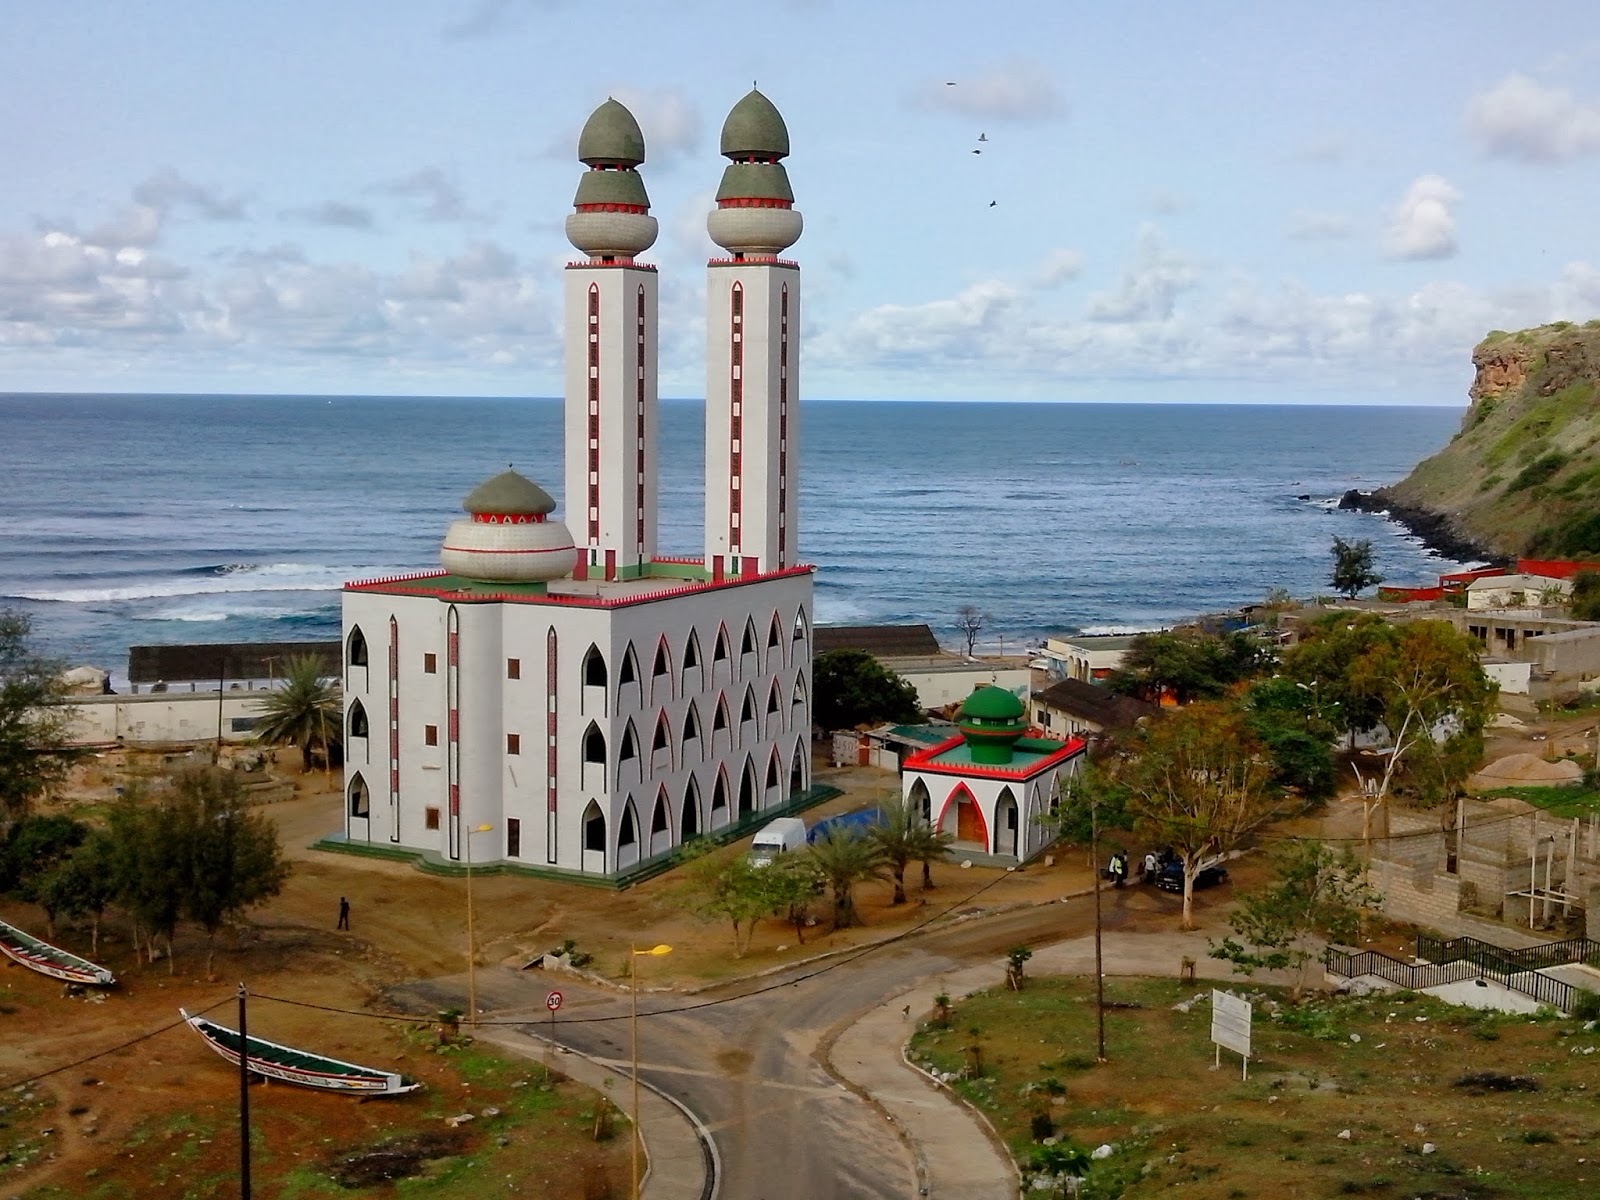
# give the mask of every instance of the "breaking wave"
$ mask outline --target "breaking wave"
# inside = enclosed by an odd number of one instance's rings
[[[16,592],[13,598],[44,602],[89,604],[206,595],[259,592],[338,591],[351,579],[401,573],[398,569],[386,567],[331,566],[318,564],[273,563],[269,564],[228,564],[184,569],[176,578],[169,577],[109,586]],[[224,617],[197,616],[170,619],[210,620]]]

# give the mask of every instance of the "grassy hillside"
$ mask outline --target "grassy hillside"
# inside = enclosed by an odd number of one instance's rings
[[[1383,494],[1398,505],[1440,514],[1465,538],[1504,554],[1554,558],[1600,557],[1600,319],[1579,326],[1564,321],[1514,333],[1492,332],[1473,352],[1476,375],[1470,393],[1473,402],[1452,442]]]

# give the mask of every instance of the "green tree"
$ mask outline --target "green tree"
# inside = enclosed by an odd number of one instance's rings
[[[911,859],[921,864],[921,887],[923,891],[933,890],[934,886],[930,867],[936,862],[943,862],[947,859],[950,845],[954,842],[954,835],[933,826],[925,820],[918,820],[911,839]]]
[[[1297,1001],[1305,985],[1305,968],[1320,957],[1308,940],[1318,933],[1333,941],[1350,944],[1357,940],[1361,910],[1376,905],[1382,898],[1367,884],[1365,867],[1349,851],[1337,852],[1320,841],[1287,842],[1272,853],[1273,880],[1264,888],[1244,896],[1229,920],[1234,934],[1212,943],[1211,956],[1233,963],[1235,972],[1249,975],[1260,969],[1296,971],[1292,995]]]
[[[1396,642],[1399,628],[1375,613],[1332,613],[1322,616],[1308,626],[1300,642],[1283,656],[1282,675],[1311,692],[1313,717],[1345,732],[1352,742],[1356,734],[1372,729],[1383,719],[1384,703],[1382,692],[1368,672],[1358,672],[1355,665]]]
[[[325,764],[331,764],[331,748],[342,741],[342,705],[338,685],[329,683],[323,676],[324,664],[317,656],[299,656],[287,660],[282,686],[272,690],[260,703],[255,734],[257,740],[276,745],[297,745],[301,751],[303,770],[310,771],[314,752],[321,751]]]
[[[40,656],[31,645],[31,617],[16,610],[0,610],[0,831],[27,814],[36,798],[61,781],[81,751],[68,744],[71,720],[67,690],[61,679],[62,663]]]
[[[169,972],[173,974],[172,939],[182,913],[186,883],[185,854],[179,813],[168,797],[156,799],[141,788],[131,788],[110,812],[108,825],[112,848],[112,878],[118,905],[133,918],[135,947],[143,937],[146,961],[154,964],[159,941],[165,941]]]
[[[1600,621],[1600,570],[1583,570],[1574,577],[1570,606],[1571,615],[1574,619],[1588,621]]]
[[[1335,535],[1331,550],[1334,560],[1330,581],[1336,591],[1351,599],[1364,589],[1382,582],[1383,576],[1375,572],[1373,565],[1373,551],[1371,542],[1367,538],[1349,543]]]
[[[846,928],[856,923],[857,915],[854,903],[853,889],[858,883],[884,877],[884,864],[881,848],[871,839],[853,830],[834,826],[810,845],[808,854],[818,874],[831,893],[834,929]]]
[[[894,885],[892,904],[898,905],[906,902],[904,876],[907,866],[914,861],[922,861],[925,865],[935,858],[941,858],[953,839],[952,835],[931,828],[916,806],[896,797],[880,801],[880,822],[869,830],[867,836],[878,848],[883,865],[889,869]]]
[[[101,922],[104,911],[117,898],[113,872],[114,850],[109,834],[104,829],[92,829],[82,844],[52,870],[43,885],[50,905],[58,915],[71,918],[87,916],[91,919],[91,955],[97,955]]]
[[[882,722],[923,723],[926,717],[919,705],[915,687],[882,666],[872,655],[859,650],[841,649],[818,655],[813,664],[814,711],[816,723],[829,730],[854,728],[862,724]]]
[[[1196,627],[1136,635],[1120,666],[1105,682],[1112,691],[1156,701],[1164,694],[1171,694],[1179,704],[1224,696],[1237,683],[1256,676],[1271,665],[1272,655],[1254,636],[1236,631],[1219,635]]]
[[[1296,789],[1309,800],[1323,800],[1334,793],[1337,775],[1330,747],[1337,730],[1319,713],[1318,690],[1282,676],[1256,682],[1243,699],[1251,729],[1266,749],[1273,763],[1273,781],[1276,786]]]
[[[83,823],[62,815],[31,815],[15,823],[9,830],[5,845],[3,879],[8,890],[14,890],[20,899],[39,905],[46,917],[47,937],[55,937],[55,921],[59,911],[58,897],[51,885],[52,877],[89,835],[89,828]]]
[[[213,972],[216,934],[250,908],[280,893],[290,871],[283,857],[274,822],[246,806],[243,788],[235,771],[199,767],[180,774],[173,782],[177,826],[182,833],[187,859],[182,911],[207,933],[206,973],[209,978]]]
[[[1129,790],[1129,809],[1137,832],[1149,843],[1170,847],[1183,867],[1183,929],[1193,929],[1192,904],[1194,879],[1209,860],[1241,847],[1254,831],[1273,815],[1277,802],[1270,788],[1270,764],[1240,709],[1215,702],[1201,702],[1181,709],[1137,732],[1119,774]]]

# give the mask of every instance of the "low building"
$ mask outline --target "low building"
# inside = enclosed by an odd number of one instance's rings
[[[851,626],[816,626],[814,653],[819,656],[837,650],[858,650],[881,660],[900,658],[912,659],[937,657],[944,653],[930,626],[926,624]]]
[[[210,691],[174,691],[126,695],[117,694],[75,697],[66,704],[71,718],[68,740],[79,745],[159,746],[188,743],[235,742],[252,741],[266,689],[245,689],[236,684],[218,693],[214,680]]]
[[[1159,707],[1137,698],[1119,695],[1102,686],[1076,679],[1065,679],[1035,694],[1031,702],[1033,724],[1050,736],[1074,737],[1131,728],[1141,720],[1160,711]]]
[[[1074,635],[1048,637],[1043,655],[1048,661],[1048,671],[1053,679],[1073,679],[1092,682],[1102,680],[1118,669],[1137,635]]]
[[[1022,862],[1045,847],[1052,838],[1047,819],[1059,806],[1065,781],[1078,769],[1085,752],[1084,741],[1026,738],[1025,707],[1015,695],[1002,688],[980,688],[967,698],[958,716],[958,733],[905,759],[902,781],[902,798],[934,826],[953,835],[952,852],[965,857],[986,857],[1002,863]]]
[[[961,704],[974,689],[983,686],[1001,686],[1026,700],[1031,687],[1031,673],[1025,665],[1007,666],[996,660],[969,658],[943,651],[928,624],[875,626],[819,626],[814,630],[816,654],[820,655],[839,650],[854,650],[872,655],[884,668],[910,683],[917,690],[919,707],[931,711]]]
[[[1510,574],[1475,578],[1465,588],[1466,606],[1469,611],[1527,607],[1531,608],[1554,607],[1566,604],[1570,598],[1573,586],[1571,579],[1529,574]]]

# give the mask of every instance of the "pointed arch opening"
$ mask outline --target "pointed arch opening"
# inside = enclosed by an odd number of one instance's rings
[[[702,736],[701,721],[696,702],[691,702],[685,713],[680,751],[680,765],[686,766],[705,757],[701,743]]]
[[[618,870],[636,863],[640,860],[641,852],[638,819],[631,797],[625,804],[618,826],[617,855]]]
[[[715,829],[727,824],[729,820],[730,797],[731,791],[726,770],[719,766],[713,789],[710,819],[710,828]]]
[[[733,680],[733,665],[731,659],[731,643],[727,628],[725,623],[719,623],[718,630],[714,642],[710,676],[711,686],[726,685]]]
[[[1015,792],[1008,784],[1001,791],[995,803],[994,816],[994,842],[992,853],[1019,857],[1020,811]]]
[[[664,634],[659,640],[652,663],[651,688],[651,696],[653,703],[671,699],[673,694],[671,653]]]
[[[606,788],[607,747],[604,734],[596,722],[591,721],[582,738],[581,773],[580,785],[586,790],[605,792]]]
[[[349,739],[360,738],[364,739],[370,737],[370,724],[367,711],[359,698],[353,701],[349,711],[347,726]]]
[[[801,607],[797,609],[793,625],[792,636],[792,641],[804,641],[808,639],[809,633],[809,627],[805,608]]]
[[[623,706],[631,701],[636,708],[643,705],[643,689],[638,659],[634,646],[630,641],[625,649],[618,672],[618,712],[623,711]]]
[[[945,800],[938,818],[937,827],[952,835],[956,845],[987,852],[990,844],[989,831],[981,806],[965,782],[957,784]]]
[[[348,810],[351,817],[364,819],[370,817],[370,790],[361,772],[356,772],[347,788]]]
[[[696,780],[691,776],[686,785],[680,812],[679,837],[681,843],[686,843],[700,835],[700,792]]]
[[[754,722],[757,717],[756,703],[752,685],[747,685],[741,707],[741,725],[748,722]]]
[[[582,661],[583,680],[584,686],[605,688],[608,684],[608,673],[605,658],[596,644],[591,643]]]
[[[792,725],[799,728],[803,723],[801,718],[807,705],[808,697],[807,683],[803,673],[797,673],[793,693],[791,699],[791,708],[793,712],[791,718]]]
[[[691,629],[684,647],[681,680],[682,694],[690,694],[703,691],[705,687],[705,680],[700,643],[696,631]]]
[[[783,767],[780,754],[777,747],[773,747],[766,767],[762,806],[765,808],[774,806],[781,801],[781,789],[783,774]]]
[[[653,856],[671,849],[672,839],[670,805],[664,784],[659,788],[652,808],[649,839],[649,854]]]
[[[932,824],[932,806],[931,795],[925,781],[919,777],[914,780],[909,791],[908,800],[913,812],[920,816],[921,820],[930,825]]]
[[[796,744],[792,760],[789,783],[789,792],[791,797],[797,797],[807,790],[807,786],[805,778],[806,756],[806,742],[803,736]]]
[[[607,840],[605,816],[597,802],[591,800],[584,810],[582,824],[583,870],[604,873]]]
[[[616,781],[618,787],[625,786],[630,778],[636,780],[642,777],[642,769],[640,761],[640,742],[633,722],[630,718],[625,725],[619,748]]]
[[[771,649],[781,646],[782,642],[782,632],[779,614],[775,611],[772,617],[768,632],[767,647]]]
[[[666,713],[663,709],[658,715],[651,741],[651,762],[652,774],[672,770],[672,734]]]
[[[757,650],[757,636],[753,617],[747,617],[741,643],[741,657],[755,654]]]
[[[741,775],[738,797],[738,815],[741,819],[755,812],[758,787],[754,762],[747,756]]]
[[[367,641],[359,625],[353,627],[347,640],[347,652],[346,661],[348,666],[355,667],[367,667],[369,663],[369,653]]]

